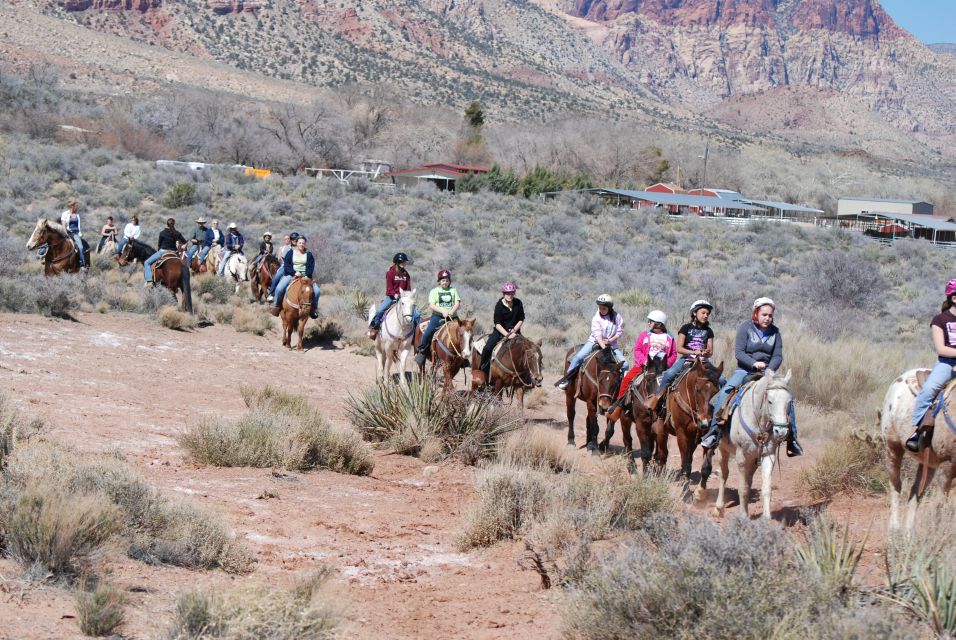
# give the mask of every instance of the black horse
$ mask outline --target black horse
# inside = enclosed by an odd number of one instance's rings
[[[122,251],[117,254],[117,258],[122,266],[134,262],[138,262],[142,264],[157,251],[156,249],[147,244],[135,239],[129,239]]]

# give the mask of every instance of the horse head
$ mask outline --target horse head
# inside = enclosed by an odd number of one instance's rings
[[[300,315],[310,313],[313,299],[313,280],[305,276],[301,276],[295,279],[299,286],[294,301],[299,307],[299,311]]]
[[[775,373],[766,374],[761,382],[765,384],[765,412],[771,426],[773,440],[778,443],[786,440],[791,420],[791,410],[793,398],[789,385],[793,373],[789,370],[782,376]],[[761,416],[757,420],[762,423]]]
[[[117,261],[121,266],[125,266],[134,260],[134,243],[137,242],[133,239],[131,239],[127,242],[126,242],[123,248],[116,256]]]
[[[27,242],[26,247],[27,250],[35,250],[40,246],[47,243],[46,237],[48,233],[54,231],[50,223],[44,218],[38,218],[36,226]]]
[[[404,326],[411,325],[413,321],[415,306],[415,301],[416,289],[409,291],[402,290],[397,302],[398,306],[398,310],[403,320],[402,325]]]
[[[702,358],[696,358],[686,378],[688,384],[690,388],[690,402],[697,424],[697,428],[704,431],[708,429],[713,413],[713,408],[710,403],[711,398],[719,391],[718,381],[723,369],[723,362],[716,370],[716,376],[713,375]]]
[[[536,387],[540,387],[543,380],[543,358],[541,348],[541,341],[534,342],[520,335],[516,339],[516,348],[521,349],[521,355],[513,359],[514,363],[522,362],[528,374],[522,374],[530,377],[531,384]],[[529,383],[523,381],[524,385]]]
[[[616,397],[620,384],[622,364],[617,359],[612,348],[608,345],[597,356],[598,406],[602,411],[607,409]]]

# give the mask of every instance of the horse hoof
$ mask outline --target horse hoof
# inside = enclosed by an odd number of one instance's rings
[[[718,518],[722,518],[724,514],[724,512],[723,508],[721,508],[715,507],[712,511],[712,516]]]
[[[695,502],[701,502],[704,497],[704,493],[699,487],[694,490],[693,494],[693,498]]]
[[[572,447],[576,447],[575,439],[571,438],[567,440],[567,446]]]

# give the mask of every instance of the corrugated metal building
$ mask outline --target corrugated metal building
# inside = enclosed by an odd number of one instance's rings
[[[853,196],[839,199],[837,213],[838,217],[857,215],[863,213],[876,212],[909,215],[927,215],[932,216],[934,212],[934,205],[925,201],[884,199]]]
[[[383,175],[389,179],[400,188],[412,188],[423,182],[432,182],[441,190],[454,191],[457,180],[476,173],[487,173],[489,169],[485,167],[442,163],[429,163],[417,168],[391,171]]]

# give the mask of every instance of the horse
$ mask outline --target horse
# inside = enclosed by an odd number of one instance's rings
[[[257,263],[250,270],[251,289],[253,297],[256,302],[264,302],[268,294],[273,278],[281,265],[280,261],[273,254],[266,254],[264,258]]]
[[[101,255],[113,255],[116,253],[117,243],[116,239],[115,234],[110,234],[103,243],[101,249],[99,246],[96,254]]]
[[[30,251],[36,250],[42,246],[46,246],[47,250],[43,256],[44,272],[45,276],[54,276],[63,273],[77,273],[80,269],[80,263],[77,248],[71,240],[65,228],[58,223],[42,218],[38,218],[36,226],[26,244],[26,249]],[[90,265],[90,251],[83,239],[79,240],[84,246],[79,249],[84,252],[85,264]]]
[[[433,372],[440,368],[443,374],[443,386],[446,391],[453,388],[453,379],[462,368],[468,363],[465,355],[471,351],[471,342],[475,321],[452,318],[444,323],[433,335],[430,347],[430,357]],[[416,346],[421,343],[422,333],[428,322],[422,322],[416,329],[414,342]],[[424,376],[425,364],[419,367],[420,376]]]
[[[667,368],[665,358],[649,358],[641,374],[633,382],[627,391],[625,403],[630,405],[629,409],[623,412],[621,418],[621,425],[625,451],[630,454],[633,450],[633,441],[630,427],[633,423],[641,447],[640,454],[645,471],[651,460],[656,444],[653,428],[657,420],[656,412],[646,406],[647,401],[657,393],[660,377]],[[606,429],[605,449],[609,443],[610,438]]]
[[[718,380],[723,371],[723,362],[716,370],[716,377],[709,371],[705,362],[699,358],[695,358],[689,369],[681,377],[666,397],[664,418],[658,423],[655,430],[657,447],[656,460],[661,469],[665,468],[668,454],[667,441],[670,434],[676,437],[681,459],[681,470],[685,478],[690,482],[693,454],[704,433],[708,430],[713,411],[710,401],[719,390]],[[701,473],[709,477],[712,468],[710,464],[711,456],[705,456],[705,467]]]
[[[248,270],[248,264],[247,260],[243,254],[238,252],[233,252],[228,259],[224,271],[225,276],[234,280],[236,284],[234,293],[238,294],[240,290],[242,282],[249,281]]]
[[[907,504],[906,529],[910,533],[914,526],[917,507],[934,476],[937,468],[945,463],[949,463],[944,469],[943,493],[949,494],[956,472],[956,417],[952,400],[952,386],[948,386],[941,392],[942,400],[936,415],[931,442],[918,453],[912,453],[905,449],[903,443],[912,432],[911,417],[914,411],[915,399],[930,370],[924,369],[914,369],[905,372],[891,383],[885,396],[880,415],[880,426],[887,456],[887,466],[890,478],[890,512],[889,525],[891,530],[899,530],[899,508],[901,492],[901,465],[905,454],[918,460],[918,466]]]
[[[189,271],[186,262],[185,255],[172,251],[168,251],[151,267],[155,281],[161,284],[171,291],[175,296],[177,292],[182,292],[181,308],[189,313],[193,312]],[[117,256],[117,260],[122,267],[132,262],[134,258],[144,261],[153,254],[143,255],[147,251],[152,251],[150,246],[131,239]]]
[[[759,465],[762,470],[762,484],[763,518],[769,520],[771,516],[771,477],[780,444],[786,441],[790,426],[790,410],[793,399],[789,386],[791,375],[789,370],[784,377],[769,371],[758,380],[742,389],[739,404],[732,414],[729,434],[721,440],[719,447],[719,489],[713,513],[719,517],[723,515],[725,506],[724,494],[729,473],[729,461],[731,456],[739,456],[737,461],[741,479],[741,486],[738,491],[745,515],[749,518],[749,503],[753,477]],[[695,494],[700,495],[706,490],[705,479],[702,474],[701,484]]]
[[[518,333],[514,338],[500,342],[492,356],[487,380],[480,369],[481,353],[484,347],[485,339],[478,340],[473,345],[471,363],[474,391],[488,384],[497,395],[502,396],[506,390],[512,399],[517,396],[522,408],[525,390],[541,386],[543,362],[540,342],[534,342]]]
[[[222,254],[222,246],[217,244],[212,244],[205,260],[206,272],[214,274],[218,273]]]
[[[568,426],[568,445],[575,445],[574,426],[575,411],[577,399],[583,401],[587,409],[586,428],[586,446],[592,453],[596,453],[598,446],[597,439],[599,429],[597,419],[598,410],[603,415],[617,395],[621,381],[621,364],[617,360],[612,349],[608,347],[589,355],[581,365],[573,383],[569,384],[565,392]],[[578,345],[567,352],[564,367],[566,372],[572,356],[582,347]],[[614,422],[609,420],[606,427],[606,433],[613,434]],[[600,449],[605,451],[611,435],[607,435]]]
[[[313,287],[312,279],[304,276],[296,276],[289,285],[282,303],[281,317],[283,329],[282,345],[292,348],[291,339],[293,331],[297,331],[298,336],[297,351],[303,351],[303,346],[305,326],[312,310],[313,298]]]
[[[414,316],[416,290],[407,291],[402,290],[398,299],[387,311],[382,321],[381,328],[374,342],[376,357],[376,376],[384,382],[388,381],[391,375],[391,368],[394,363],[398,363],[398,373],[400,385],[407,387],[405,372],[407,359],[412,351],[415,332]],[[368,318],[369,323],[373,319],[376,311],[376,304],[369,307]]]

